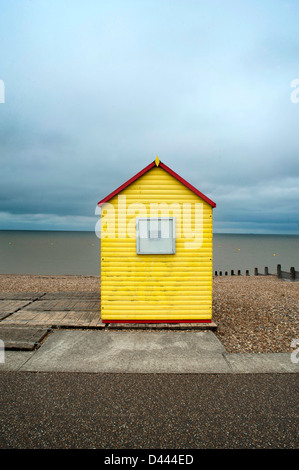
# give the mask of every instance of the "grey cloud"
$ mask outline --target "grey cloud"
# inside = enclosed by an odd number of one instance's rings
[[[71,16],[54,0],[47,7],[47,16],[37,3],[27,10],[22,7],[20,17],[15,17],[13,9],[7,8],[8,22],[2,25],[0,73],[5,72],[7,102],[0,106],[0,211],[22,217],[29,227],[32,214],[32,227],[45,223],[47,217],[60,227],[62,217],[72,216],[72,227],[92,224],[83,218],[92,217],[97,202],[147,165],[158,155],[163,162],[216,202],[215,227],[250,230],[250,226],[266,230],[293,230],[297,219],[299,163],[299,106],[290,102],[290,80],[297,78],[298,30],[294,14],[298,7],[287,8],[283,2],[272,7],[254,1],[249,4],[229,1],[224,7],[221,2],[152,2],[143,5],[95,2],[83,8],[79,2],[71,3]],[[36,219],[36,214],[44,214],[46,219]],[[53,36],[53,23],[57,32]]]

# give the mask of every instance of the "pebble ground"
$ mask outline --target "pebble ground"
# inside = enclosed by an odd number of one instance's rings
[[[299,338],[299,283],[280,280],[273,276],[261,277],[235,277],[218,277],[213,280],[213,318],[218,326],[216,335],[229,353],[255,353],[288,352],[292,351],[291,345],[292,339]]]

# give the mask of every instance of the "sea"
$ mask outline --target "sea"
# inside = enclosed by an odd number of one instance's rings
[[[63,231],[0,231],[0,274],[73,275],[100,275],[100,241],[95,232]],[[264,267],[268,267],[271,274],[276,274],[277,264],[281,264],[282,270],[287,271],[292,267],[299,271],[299,235],[271,235],[249,234],[224,234],[218,233],[213,235],[213,271],[231,272],[240,270],[243,275],[247,269],[252,275],[256,266],[260,272],[264,273]]]

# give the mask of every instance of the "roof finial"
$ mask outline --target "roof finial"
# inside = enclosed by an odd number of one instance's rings
[[[155,163],[157,167],[159,166],[160,162],[159,157],[158,159],[158,155],[155,160]]]

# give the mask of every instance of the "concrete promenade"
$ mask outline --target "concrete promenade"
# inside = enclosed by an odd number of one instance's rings
[[[5,350],[5,363],[0,364],[0,370],[58,372],[128,373],[225,373],[299,373],[299,364],[292,363],[290,353],[280,354],[276,353],[268,354],[228,354],[212,331],[133,331],[73,330],[52,330],[43,340],[39,349],[29,351]]]
[[[290,353],[253,354],[249,353],[228,353],[213,332],[216,324],[180,324],[122,325],[111,324],[105,325],[100,320],[100,300],[98,292],[69,292],[47,293],[0,293],[0,338],[4,343],[4,362],[0,363],[0,370],[60,372],[132,373],[299,373],[299,364],[292,362]]]

